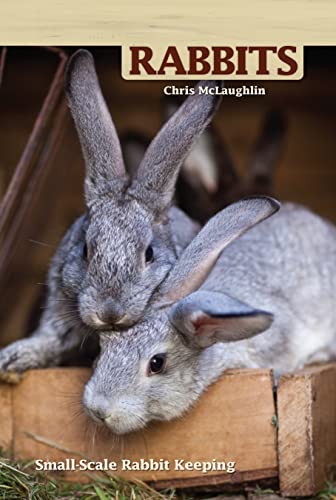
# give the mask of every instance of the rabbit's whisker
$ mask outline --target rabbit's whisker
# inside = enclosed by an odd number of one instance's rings
[[[56,245],[54,245],[44,242],[32,239],[28,239],[29,242],[35,244],[42,246],[54,248],[56,248]]]

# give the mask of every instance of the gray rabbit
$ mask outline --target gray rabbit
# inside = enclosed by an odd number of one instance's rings
[[[192,96],[178,111],[150,144],[142,161],[132,179],[127,176],[125,169],[118,137],[99,87],[92,56],[87,51],[78,51],[71,59],[67,69],[66,90],[69,103],[77,128],[86,164],[85,192],[88,215],[88,223],[85,235],[86,243],[83,250],[87,263],[87,268],[78,299],[79,312],[84,323],[95,328],[113,324],[125,327],[133,324],[141,317],[150,298],[177,258],[179,244],[182,249],[198,229],[178,208],[170,209],[179,167],[189,150],[208,124],[220,100],[214,96]]]
[[[100,334],[101,351],[92,376],[85,388],[83,399],[84,409],[94,420],[105,424],[115,433],[120,434],[140,429],[153,420],[168,420],[180,416],[194,404],[205,389],[228,368],[273,368],[277,377],[285,372],[295,370],[308,363],[326,361],[336,357],[335,301],[336,279],[336,230],[333,225],[302,207],[285,203],[278,213],[256,226],[255,225],[278,210],[278,204],[270,198],[251,198],[233,204],[212,218],[185,250],[157,291],[143,319],[134,326],[123,332],[110,330]]]
[[[124,328],[133,324],[141,317],[154,292],[166,276],[182,251],[199,230],[199,226],[188,218],[181,210],[171,205],[177,176],[182,162],[210,121],[220,101],[220,96],[191,95],[165,125],[151,143],[139,167],[132,178],[126,175],[119,140],[100,88],[91,53],[80,49],[71,58],[68,65],[65,84],[67,97],[79,136],[86,165],[85,189],[87,213],[76,221],[65,236],[51,264],[48,281],[49,289],[46,309],[33,336],[16,342],[0,352],[0,371],[22,371],[28,368],[56,365],[68,358],[81,344],[90,331],[114,325]],[[209,82],[208,86],[215,86],[217,82]]]

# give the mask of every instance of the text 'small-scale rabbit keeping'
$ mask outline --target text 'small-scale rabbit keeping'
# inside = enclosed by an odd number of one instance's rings
[[[314,361],[327,361],[336,355],[335,306],[336,230],[333,225],[299,205],[285,204],[279,209],[279,203],[269,197],[252,197],[236,202],[215,215],[201,230],[178,209],[170,207],[179,168],[193,144],[201,135],[218,106],[218,97],[195,94],[189,97],[164,126],[150,145],[132,179],[126,175],[118,139],[99,87],[92,58],[87,51],[79,51],[70,59],[66,81],[66,92],[79,134],[87,169],[85,185],[87,213],[76,221],[63,240],[50,266],[48,305],[37,331],[29,338],[18,341],[0,351],[0,371],[9,372],[60,364],[74,351],[78,351],[87,333],[93,332],[100,345],[92,376],[84,390],[83,407],[92,418],[120,434],[142,428],[151,420],[168,420],[182,415],[226,369],[238,367],[273,367],[277,376]]]

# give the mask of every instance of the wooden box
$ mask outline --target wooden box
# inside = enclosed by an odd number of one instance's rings
[[[279,482],[283,494],[291,496],[309,496],[323,488],[330,466],[336,459],[336,365],[326,365],[307,369],[280,379],[275,403],[272,374],[269,370],[229,370],[217,383],[213,384],[189,413],[182,418],[168,423],[153,423],[144,431],[117,437],[88,420],[82,413],[80,403],[83,385],[90,376],[90,370],[78,368],[33,370],[25,374],[21,383],[14,386],[0,384],[0,446],[12,449],[15,457],[66,463],[67,465],[102,461],[115,462],[117,469],[110,472],[130,479],[135,478],[153,483],[156,488],[200,487],[236,485],[265,480]],[[79,470],[75,471],[59,471],[67,479],[86,480],[87,473]],[[145,470],[150,459],[157,469],[161,462],[163,470]],[[127,470],[133,464],[142,466],[143,470]],[[75,459],[72,463],[65,459]],[[186,463],[191,461],[193,468]]]

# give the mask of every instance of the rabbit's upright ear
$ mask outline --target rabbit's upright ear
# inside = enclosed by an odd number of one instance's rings
[[[99,84],[92,55],[87,50],[77,50],[70,59],[67,66],[65,80],[65,89],[69,105],[78,133],[86,165],[86,179],[87,197],[98,192],[102,188],[106,193],[106,182],[113,188],[113,182],[125,177],[125,171],[120,144],[118,137]]]
[[[198,345],[202,347],[207,347],[217,342],[229,342],[243,340],[251,337],[266,330],[271,324],[273,320],[273,315],[268,312],[254,308],[236,299],[221,293],[198,291],[181,300],[171,308],[169,315],[169,319],[175,328]]]
[[[256,191],[265,192],[269,192],[272,185],[273,178],[276,165],[280,157],[284,145],[287,128],[287,121],[283,113],[273,110],[266,114],[260,134],[251,153],[249,162],[247,168],[247,179],[250,185],[255,187]]]
[[[179,168],[191,149],[194,143],[200,136],[209,123],[219,104],[220,98],[214,91],[219,82],[213,81],[206,81],[196,85],[194,94],[189,96],[161,129],[148,148],[136,174],[132,188],[133,194],[144,202],[148,204],[155,210],[163,210],[169,205],[172,199]],[[200,88],[208,88],[208,94],[200,94]]]
[[[158,293],[163,304],[171,304],[193,292],[204,282],[224,248],[235,240],[246,231],[276,212],[280,206],[277,201],[269,197],[251,197],[239,201],[229,206],[210,219],[210,220],[197,235],[184,251],[159,289]]]
[[[195,143],[186,157],[181,167],[181,173],[193,190],[200,189],[210,195],[217,191],[219,187],[219,173],[218,169],[219,163],[216,157],[217,152],[215,146],[214,134],[212,128],[208,127]],[[178,110],[180,101],[179,99],[170,97],[163,100],[163,113],[164,121],[166,121]]]

